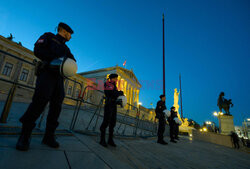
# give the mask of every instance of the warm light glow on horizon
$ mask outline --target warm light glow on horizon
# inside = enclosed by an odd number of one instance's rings
[[[214,116],[218,116],[218,113],[216,112],[213,113]]]
[[[213,123],[210,121],[206,121],[206,125],[207,124],[211,125]]]

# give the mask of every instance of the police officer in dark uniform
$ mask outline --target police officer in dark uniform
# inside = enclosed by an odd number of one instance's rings
[[[175,122],[174,129],[174,138],[175,140],[179,140],[179,135],[178,137],[179,133],[179,126],[181,125]],[[178,117],[177,114],[176,110],[175,113],[177,118]]]
[[[175,117],[177,117],[177,112],[175,111],[175,107],[171,107],[170,113],[171,113],[169,118],[168,116],[168,120],[170,129],[170,140],[171,138],[170,142],[177,143],[174,139],[175,139],[175,126],[177,125],[174,120]]]
[[[116,124],[117,106],[117,99],[118,97],[123,95],[123,93],[122,91],[118,91],[117,89],[116,82],[117,84],[118,75],[116,74],[110,74],[108,79],[106,83],[104,85],[105,101],[104,112],[104,116],[103,121],[100,127],[101,135],[100,144],[105,147],[107,147],[107,144],[105,139],[106,129],[109,125],[109,133],[108,144],[114,147],[116,147],[116,145],[113,140],[113,136],[114,128]]]
[[[163,111],[166,109],[167,109],[165,103],[166,98],[165,95],[160,95],[160,98],[161,100],[157,102],[157,106],[155,111],[156,113],[156,118],[159,119],[158,135],[158,139],[157,143],[164,144],[162,145],[167,145],[168,143],[164,141],[164,133],[165,129],[166,121],[165,115]]]
[[[39,58],[42,62],[39,66],[38,70],[36,74],[37,75],[36,86],[32,101],[24,115],[19,119],[22,124],[22,129],[21,134],[16,145],[16,149],[26,151],[29,149],[32,131],[36,124],[34,124],[44,110],[48,102],[50,102],[46,125],[46,129],[44,137],[42,143],[54,148],[58,148],[59,144],[56,140],[54,135],[56,129],[58,125],[58,120],[61,110],[62,103],[65,96],[64,89],[64,77],[61,76],[59,72],[52,70],[49,64],[53,60],[61,57],[75,59],[70,50],[65,43],[71,39],[71,34],[73,34],[73,30],[65,23],[59,23],[57,31],[59,32],[56,36],[52,33],[48,32],[42,35],[36,42],[34,46],[34,52],[35,56]]]

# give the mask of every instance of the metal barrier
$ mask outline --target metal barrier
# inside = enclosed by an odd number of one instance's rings
[[[99,119],[103,117],[102,111],[103,111],[105,97],[103,91],[99,90],[93,86],[86,86],[82,92],[83,87],[82,84],[72,79],[67,79],[79,85],[80,85],[80,90],[79,94],[77,98],[69,97],[64,97],[71,100],[73,100],[77,103],[73,107],[74,111],[72,117],[69,128],[69,130],[75,130],[76,123],[79,117],[79,113],[83,106],[90,107],[84,113],[91,113],[90,118],[86,125],[85,130],[90,130],[92,124],[92,131],[95,131],[99,123]],[[137,107],[130,104],[126,104],[127,109],[118,109],[117,114],[117,122],[118,124],[115,133],[118,135],[126,135],[126,132],[132,130],[132,135],[137,136],[138,134],[142,136],[144,132],[151,133],[151,135],[155,135],[157,128],[157,123],[145,120],[145,116],[146,112],[142,111]],[[19,87],[26,88],[34,90],[36,88],[31,85],[26,85],[18,82],[18,74],[15,79],[11,81],[6,79],[0,78],[0,81],[13,84],[9,91],[0,119],[0,123],[6,123],[15,94],[16,88]],[[4,53],[20,61],[24,62],[33,66],[35,66],[34,61],[33,63],[17,57],[11,54],[4,52],[0,50],[0,52]],[[46,112],[43,112],[39,121],[38,126],[40,128]],[[91,92],[86,91],[98,92],[91,95]],[[96,96],[98,98],[92,98]]]
[[[103,91],[99,90],[92,86],[86,86],[83,92],[79,98],[80,103],[79,103],[74,112],[71,122],[70,126],[70,130],[75,130],[76,123],[79,118],[79,113],[81,109],[81,106],[86,105],[84,106],[89,105],[94,107],[94,110],[92,107],[92,113],[87,123],[85,127],[81,127],[80,128],[79,130],[83,130],[83,128],[86,130],[84,131],[90,131],[95,132],[98,124],[100,125],[100,123],[98,123],[100,118],[103,118],[103,112],[105,96]],[[133,128],[133,136],[137,136],[138,134],[138,130],[140,130],[139,136],[140,134],[141,136],[146,132],[151,133],[151,136],[156,134],[156,123],[150,121],[146,121],[144,118],[146,112],[141,111],[139,108],[129,104],[127,104],[127,109],[118,109],[117,114],[117,122],[118,124],[115,131],[115,134],[124,136],[128,127]],[[93,102],[88,101],[88,98],[84,98],[85,95],[86,97],[86,91],[87,89],[91,89],[91,90],[99,93],[99,100],[93,103]],[[135,117],[130,116],[130,112],[132,111],[133,108],[136,115]],[[86,116],[82,118],[86,121]],[[142,118],[139,117],[142,112]],[[86,111],[85,109],[85,113],[86,115]]]
[[[11,81],[12,80],[3,79],[5,78],[0,78],[0,81],[13,84],[10,90],[9,91],[3,110],[1,114],[0,121],[0,123],[6,123],[10,110],[13,101],[14,95],[15,97],[16,88],[19,87],[28,88],[33,90],[36,88],[30,85],[26,85],[21,83],[18,83],[18,79],[19,75],[16,75],[15,79]],[[35,58],[33,62],[30,62],[28,61],[11,54],[4,51],[0,50],[0,52],[13,58],[20,61],[35,67],[36,62],[37,62]],[[70,81],[72,81],[77,84],[80,85],[80,89],[82,89],[82,85],[81,83],[69,78],[66,78]],[[68,97],[66,96],[65,98],[77,101],[78,102],[80,101],[77,99],[71,98],[73,97]],[[39,123],[39,127],[40,127],[42,119],[44,118],[44,114],[43,112],[41,120]]]

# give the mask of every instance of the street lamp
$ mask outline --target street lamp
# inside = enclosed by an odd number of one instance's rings
[[[142,105],[141,101],[140,103],[139,101],[138,105]]]
[[[217,117],[219,115],[217,114],[219,113],[215,112],[212,114]]]
[[[206,121],[206,124],[211,125],[213,123],[210,121]]]

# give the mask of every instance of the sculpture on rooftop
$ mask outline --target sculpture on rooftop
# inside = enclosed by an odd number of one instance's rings
[[[10,34],[7,38],[7,39],[12,41],[14,38],[11,32]]]

